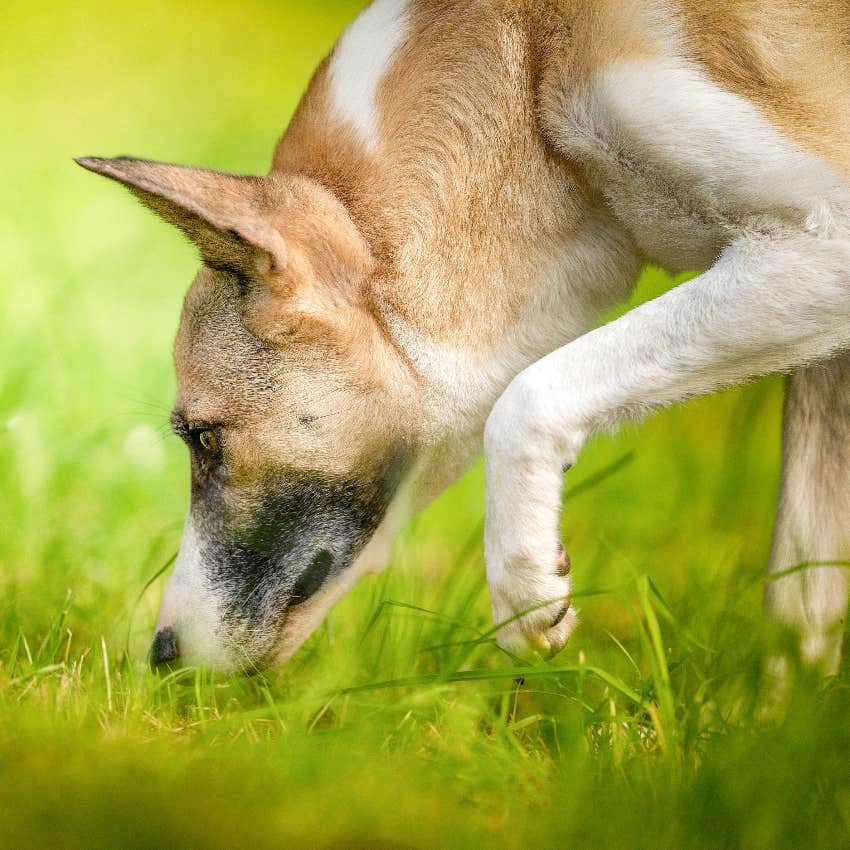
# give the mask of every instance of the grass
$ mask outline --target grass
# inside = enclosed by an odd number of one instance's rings
[[[143,7],[88,0],[73,5],[38,0],[5,8],[0,41],[0,105],[11,129],[0,141],[5,167],[0,222],[2,256],[0,368],[0,847],[426,847],[789,848],[850,846],[850,681],[847,670],[826,683],[795,670],[784,717],[764,718],[763,659],[784,638],[763,624],[761,602],[777,484],[781,385],[774,380],[672,410],[616,437],[595,440],[569,479],[564,531],[573,559],[583,625],[563,655],[537,667],[520,666],[493,643],[481,545],[483,474],[477,467],[402,535],[390,571],[359,586],[285,669],[250,679],[215,678],[194,669],[159,678],[146,670],[145,653],[187,502],[187,459],[164,428],[173,391],[169,346],[195,261],[191,250],[115,188],[72,167],[72,155],[130,153],[236,170],[261,172],[310,72],[359,2],[216,4],[154,0]],[[644,298],[671,284],[660,272],[647,272],[637,297]]]

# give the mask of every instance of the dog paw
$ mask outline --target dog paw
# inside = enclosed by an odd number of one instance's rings
[[[568,641],[577,624],[577,613],[571,603],[570,559],[563,547],[559,544],[552,560],[544,566],[530,564],[525,559],[515,558],[503,566],[499,580],[491,581],[491,597],[494,621],[500,627],[497,636],[499,644],[510,653],[522,656],[537,653],[550,657],[561,651]]]

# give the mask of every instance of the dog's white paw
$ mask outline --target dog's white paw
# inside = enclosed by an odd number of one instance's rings
[[[577,614],[571,604],[570,559],[560,544],[548,565],[534,564],[522,559],[513,559],[500,570],[500,578],[492,581],[490,585],[494,622],[500,626],[497,636],[499,644],[510,653],[522,656],[537,653],[550,657],[563,649],[577,624]]]

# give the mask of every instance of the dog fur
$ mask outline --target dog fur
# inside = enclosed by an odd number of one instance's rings
[[[193,466],[192,504],[178,563],[164,602],[158,629],[175,634],[181,660],[235,670],[286,659],[363,574],[386,565],[387,542],[403,520],[450,484],[484,446],[487,472],[486,567],[500,642],[511,650],[559,651],[575,626],[567,562],[559,543],[563,476],[591,435],[671,404],[774,372],[789,374],[783,489],[771,569],[778,572],[805,560],[836,563],[850,556],[850,187],[850,3],[845,0],[469,0],[378,0],[353,23],[315,75],[263,179],[129,160],[84,159],[82,165],[122,182],[199,246],[204,264],[187,298],[175,352],[178,380],[174,425],[190,446]],[[800,632],[806,657],[830,671],[838,662],[848,587],[846,570],[825,566],[781,578],[768,595],[769,612]],[[592,330],[606,310],[627,297],[644,263],[705,273],[602,328]],[[202,444],[207,431],[217,435],[212,455]]]

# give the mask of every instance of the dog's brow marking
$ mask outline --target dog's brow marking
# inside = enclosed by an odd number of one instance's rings
[[[345,33],[337,46],[330,64],[331,89],[335,112],[355,128],[369,151],[374,152],[378,146],[378,109],[376,101],[376,92],[381,80],[388,69],[394,54],[406,36],[408,19],[405,0],[379,0],[366,9]]]

